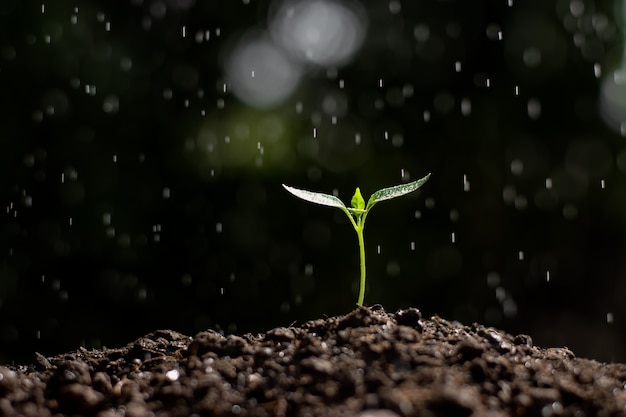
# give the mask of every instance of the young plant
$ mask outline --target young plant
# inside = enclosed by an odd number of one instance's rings
[[[409,183],[381,189],[372,194],[366,205],[358,186],[351,200],[351,207],[347,207],[340,199],[332,195],[304,190],[296,188],[283,184],[283,187],[289,192],[299,198],[317,204],[339,208],[347,215],[356,232],[359,246],[360,260],[360,286],[357,304],[362,305],[364,300],[365,290],[366,274],[364,232],[365,222],[367,216],[369,212],[376,203],[405,195],[414,191],[421,187],[429,179],[430,174],[418,180]]]

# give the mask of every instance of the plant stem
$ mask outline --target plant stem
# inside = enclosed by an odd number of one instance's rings
[[[361,306],[363,304],[365,292],[366,275],[365,258],[365,247],[363,234],[364,226],[360,221],[359,227],[357,229],[357,235],[359,244],[360,254],[360,273],[361,271],[360,280],[360,286],[358,299],[357,304]]]

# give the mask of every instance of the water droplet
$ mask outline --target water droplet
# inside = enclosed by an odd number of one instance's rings
[[[524,166],[523,161],[522,161],[518,159],[514,159],[511,163],[510,168],[512,174],[515,175],[520,175],[522,174],[524,170]]]
[[[430,116],[430,111],[426,110],[423,113],[423,118],[425,122],[429,122],[430,120],[431,114]]]
[[[179,371],[175,369],[169,370],[171,371],[166,372],[166,377],[171,381],[177,381],[180,375]]]
[[[499,286],[500,282],[500,275],[496,272],[491,272],[487,274],[487,285],[492,288],[495,287]]]
[[[451,235],[451,243],[456,243],[456,236],[455,232],[452,232]]]
[[[381,245],[377,245],[376,252],[376,253],[380,255],[381,253]]]
[[[415,243],[416,242],[412,241],[410,243],[410,249],[411,251],[415,251],[416,247]]]
[[[600,182],[600,185],[602,189],[605,189],[605,181],[603,178]]]
[[[608,324],[612,324],[614,321],[614,317],[613,313],[609,312],[607,312],[606,317],[606,321]]]
[[[548,271],[550,270],[546,271],[546,282],[550,282],[551,277],[550,276],[550,271]]]
[[[534,98],[532,98],[528,100],[527,107],[527,111],[528,115],[531,120],[535,120],[539,118],[541,115],[541,103],[538,99]]]
[[[551,189],[552,187],[552,179],[550,178],[546,178],[545,183],[546,190],[547,189]]]
[[[378,84],[381,89],[383,86],[383,79],[379,79],[379,80]]]
[[[223,231],[223,227],[221,222],[217,222],[219,223],[216,223],[216,231],[217,233],[221,233]]]
[[[470,183],[468,179],[466,174],[464,174],[463,177],[463,190],[466,192],[470,191]]]
[[[495,296],[498,301],[501,302],[506,298],[506,293],[505,289],[499,286],[498,286],[495,291]]]
[[[114,114],[118,112],[119,110],[119,100],[117,96],[113,95],[108,95],[104,98],[102,108],[104,112],[110,114]]]
[[[578,210],[576,206],[572,204],[566,204],[563,208],[563,216],[568,220],[572,220],[576,218],[578,214]]]
[[[520,89],[518,85],[514,86],[514,94],[515,96],[519,96],[520,92]]]
[[[469,98],[463,98],[461,101],[461,112],[463,116],[469,116],[471,113],[472,107],[471,102]]]
[[[595,77],[600,79],[602,72],[601,64],[597,63],[595,63],[593,67]]]
[[[462,66],[461,62],[460,61],[456,61],[455,64],[455,71],[458,72],[456,73],[461,72]]]
[[[162,191],[162,197],[165,199],[169,199],[171,195],[171,191],[169,187],[164,187]]]
[[[398,262],[396,261],[391,261],[387,263],[386,267],[386,271],[389,276],[395,276],[399,275],[400,271],[400,266]]]
[[[317,136],[317,129],[315,128],[313,128],[313,138],[316,138]]]
[[[524,260],[524,253],[523,251],[519,251],[518,254],[518,258],[520,261]]]
[[[391,14],[398,14],[401,10],[401,5],[400,1],[396,0],[393,0],[389,2],[389,10]]]
[[[420,219],[421,217],[421,212],[420,210],[416,210],[414,215],[416,219]]]
[[[313,266],[310,264],[306,264],[304,270],[304,274],[307,276],[312,276],[313,274]]]
[[[358,133],[356,133],[355,136],[355,142],[356,144],[360,144],[361,142],[361,135]]]

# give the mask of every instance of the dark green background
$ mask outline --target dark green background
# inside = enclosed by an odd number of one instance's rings
[[[357,298],[358,254],[355,234],[340,210],[311,205],[286,194],[280,183],[339,195],[347,203],[358,185],[366,198],[375,190],[432,173],[432,179],[417,193],[378,205],[369,216],[366,231],[369,281],[365,304],[381,303],[389,311],[410,306],[468,324],[475,321],[532,336],[540,346],[570,346],[577,354],[605,360],[626,360],[626,235],[626,150],[623,137],[599,116],[600,83],[619,68],[624,36],[612,2],[520,0],[466,1],[370,1],[362,3],[369,21],[364,45],[347,65],[334,69],[308,66],[297,90],[281,104],[261,110],[244,104],[226,90],[223,61],[241,33],[266,29],[270,1],[63,1],[43,2],[3,0],[0,9],[0,362],[30,362],[35,351],[50,355],[79,347],[119,346],[157,328],[171,328],[191,335],[208,327],[236,333],[257,332],[351,311]],[[199,139],[206,129],[219,132],[220,149],[210,154],[199,149]],[[346,105],[336,124],[324,102],[329,96]],[[236,138],[241,129],[251,132],[235,146],[223,143],[224,136]],[[529,67],[522,58],[529,49],[542,59]],[[421,42],[415,34],[416,26],[429,28],[429,39]],[[209,30],[209,41],[196,42],[193,35]],[[461,112],[471,102],[471,113]]]

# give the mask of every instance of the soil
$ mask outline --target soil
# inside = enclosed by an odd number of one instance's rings
[[[437,317],[424,320],[415,308],[388,314],[379,306],[358,308],[347,315],[312,321],[298,327],[276,328],[259,335],[225,336],[210,330],[198,333],[194,338],[169,330],[153,332],[122,348],[87,351],[83,349],[52,357],[36,354],[32,366],[0,367],[0,416],[96,416],[101,417],[198,416],[327,416],[391,417],[404,416],[626,416],[626,364],[608,364],[577,357],[567,348],[540,348],[526,335],[513,336],[496,329],[476,324],[466,326]]]

